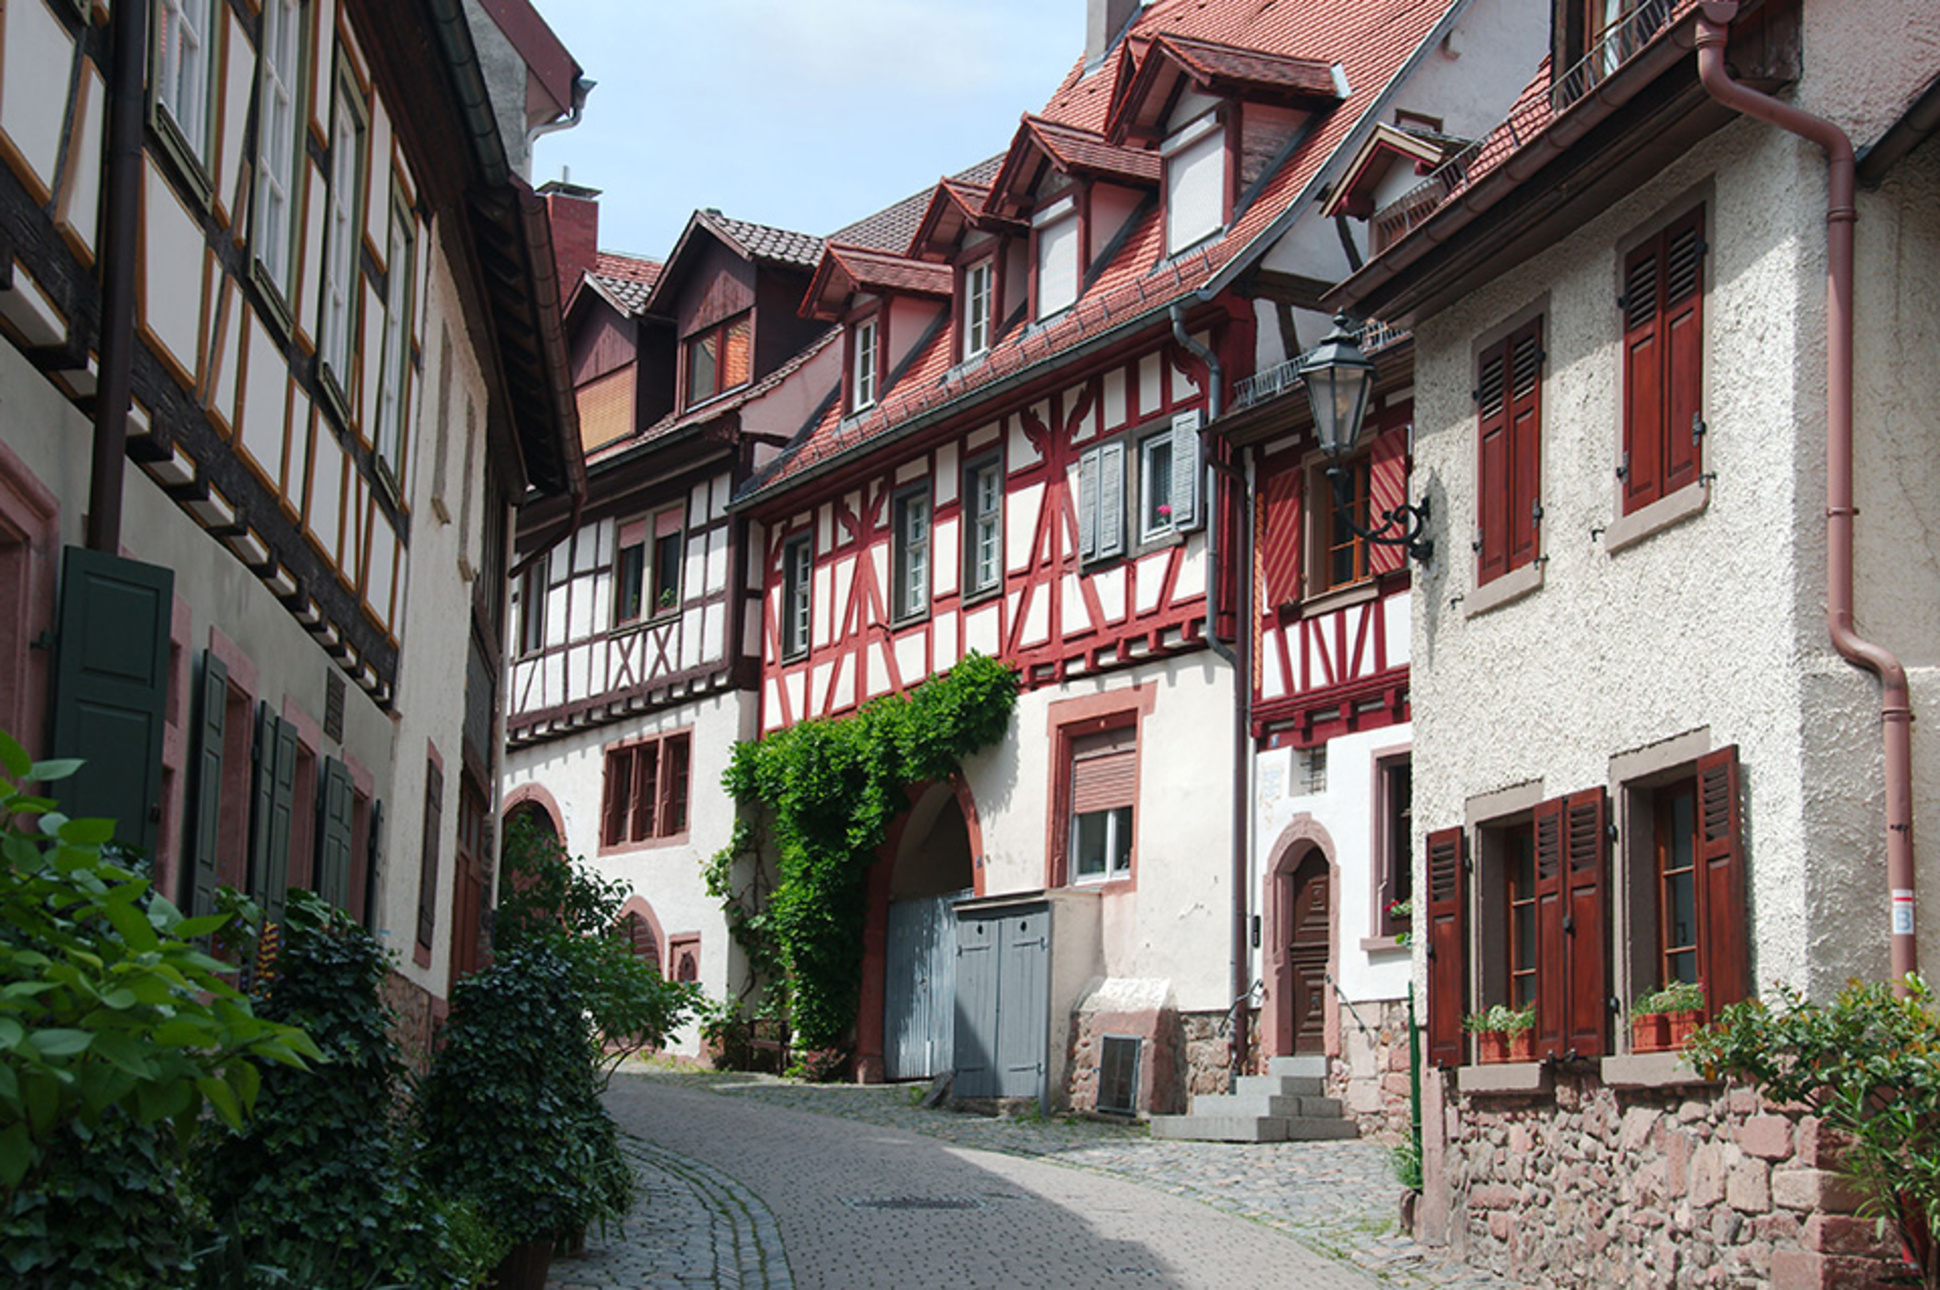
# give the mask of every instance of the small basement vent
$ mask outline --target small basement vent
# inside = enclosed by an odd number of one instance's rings
[[[323,727],[325,736],[334,741],[341,742],[343,738],[346,682],[341,672],[333,668],[326,674],[326,695]]]
[[[1138,1072],[1140,1039],[1128,1036],[1105,1036],[1102,1040],[1102,1051],[1098,1079],[1096,1110],[1105,1113],[1135,1115],[1137,1110]]]

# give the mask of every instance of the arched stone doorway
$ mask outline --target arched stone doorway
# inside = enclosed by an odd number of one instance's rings
[[[1337,875],[1331,839],[1317,823],[1304,816],[1291,823],[1276,842],[1268,878],[1263,1052],[1269,1056],[1333,1054],[1338,1048],[1338,1003],[1327,977],[1338,972]]]
[[[913,792],[912,808],[892,828],[870,873],[864,932],[863,976],[857,1023],[856,1075],[860,1081],[925,1078],[949,1069],[954,1029],[955,901],[978,890],[980,842],[974,804],[965,785],[956,782],[931,784]]]

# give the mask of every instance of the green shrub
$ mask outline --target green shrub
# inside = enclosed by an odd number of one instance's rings
[[[1908,977],[1905,996],[1896,996],[1891,984],[1851,982],[1830,1004],[1811,1003],[1789,988],[1779,988],[1775,1007],[1755,1000],[1728,1006],[1715,1023],[1694,1033],[1684,1048],[1685,1059],[1710,1077],[1726,1075],[1756,1083],[1774,1101],[1802,1103],[1850,1139],[1838,1162],[1866,1200],[1862,1212],[1888,1218],[1915,1261],[1927,1290],[1940,1286],[1940,1258],[1935,1255],[1934,1233],[1940,1225],[1940,1013],[1931,990],[1918,977]]]
[[[153,888],[136,860],[114,844],[112,821],[67,819],[51,801],[24,790],[74,773],[76,761],[33,764],[13,738],[0,734],[0,1001],[0,1249],[16,1286],[165,1287],[186,1284],[191,1263],[185,1241],[195,1213],[185,1178],[186,1148],[206,1112],[237,1128],[256,1102],[263,1061],[297,1068],[320,1054],[303,1030],[259,1017],[227,977],[228,968],[193,943],[225,925],[225,914],[187,920]]]
[[[1645,993],[1632,1002],[1630,1012],[1632,1016],[1645,1016],[1697,1011],[1704,1007],[1704,990],[1701,982],[1673,982],[1658,990]]]
[[[242,1130],[215,1134],[201,1155],[201,1180],[217,1233],[203,1284],[212,1288],[277,1285],[353,1290],[376,1284],[464,1287],[486,1269],[473,1266],[440,1203],[416,1172],[404,1117],[405,1067],[380,990],[388,965],[385,952],[364,928],[308,891],[291,891],[273,978],[259,1012],[266,1017],[302,1026],[316,1037],[324,1060],[310,1069],[265,1068],[257,1113]]]

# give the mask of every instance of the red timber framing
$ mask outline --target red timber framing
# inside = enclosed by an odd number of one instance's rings
[[[1127,496],[1136,496],[1137,443],[1180,413],[1205,412],[1206,367],[1182,346],[1147,335],[1144,348],[1122,350],[1104,364],[1051,381],[1006,406],[964,416],[918,445],[883,451],[863,471],[763,507],[762,728],[779,729],[807,717],[839,714],[883,693],[901,691],[975,650],[1015,662],[1028,689],[1203,647],[1206,633],[1206,571],[1204,526],[1143,544],[1128,512],[1125,557],[1084,564],[1079,558],[1078,463],[1099,442],[1125,444]],[[1002,462],[1004,559],[999,591],[963,592],[964,466],[994,455]],[[897,620],[891,593],[893,498],[917,481],[928,481],[933,499],[929,611]],[[781,628],[784,549],[805,533],[813,549],[808,652],[783,659]],[[1214,340],[1230,352],[1238,327],[1225,326]],[[1228,353],[1229,377],[1239,356]]]

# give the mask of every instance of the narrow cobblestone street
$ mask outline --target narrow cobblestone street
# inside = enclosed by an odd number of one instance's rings
[[[1347,1290],[1384,1285],[1499,1289],[1508,1283],[1442,1261],[1397,1233],[1395,1185],[1384,1148],[1363,1142],[1238,1145],[1154,1141],[1140,1128],[1083,1120],[998,1119],[920,1108],[913,1087],[793,1084],[762,1076],[683,1073],[654,1069],[618,1075],[607,1100],[626,1132],[642,1181],[641,1198],[624,1229],[594,1234],[584,1257],[554,1262],[556,1290],[617,1290],[621,1287],[1097,1286],[1318,1287]]]

